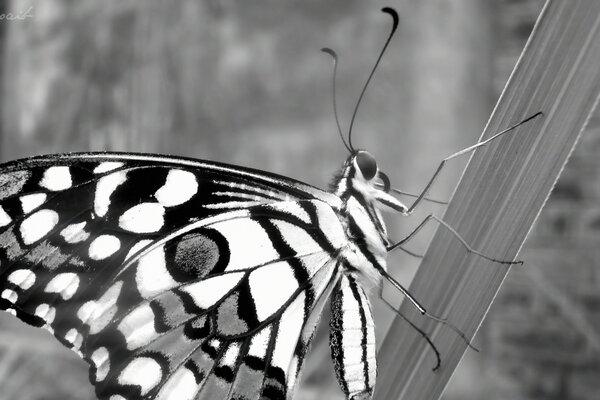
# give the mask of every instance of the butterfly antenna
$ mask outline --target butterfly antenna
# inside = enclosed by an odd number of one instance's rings
[[[410,293],[385,270],[381,269],[379,271],[385,279],[389,282],[406,297],[421,314],[426,317],[444,325],[448,327],[456,333],[460,337],[461,337],[468,347],[477,352],[480,352],[477,348],[472,345],[470,341],[466,336],[461,330],[446,319],[437,316],[429,313]]]
[[[387,48],[396,30],[398,25],[399,19],[397,12],[392,8],[388,7],[384,7],[381,11],[388,14],[392,17],[393,21],[393,26],[391,31],[378,57],[374,66],[371,71],[369,76],[362,90],[355,107],[352,116],[349,128],[348,135],[348,139],[349,145],[353,150],[352,141],[352,131],[356,115],[367,88],[379,64],[381,59]]]
[[[336,91],[337,71],[338,57],[335,51],[329,48],[322,48],[321,51],[330,55],[333,59],[334,64],[332,81],[333,93],[333,106],[336,125],[341,139],[344,145],[348,150],[351,154],[353,152],[351,148],[347,143],[342,132],[339,120],[337,108],[337,96]]]

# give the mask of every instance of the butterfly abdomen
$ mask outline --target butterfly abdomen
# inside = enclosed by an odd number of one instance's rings
[[[333,293],[331,302],[332,314],[330,325],[330,346],[336,374],[340,386],[349,399],[370,398],[375,384],[376,374],[376,354],[374,325],[369,301],[363,289],[351,275],[342,275],[341,279]]]

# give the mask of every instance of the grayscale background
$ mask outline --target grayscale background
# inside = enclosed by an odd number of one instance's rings
[[[23,17],[15,20],[0,19],[0,161],[51,152],[102,150],[170,153],[242,165],[282,174],[324,188],[347,155],[335,128],[331,101],[332,61],[318,49],[327,45],[339,52],[338,103],[344,131],[363,84],[389,31],[390,18],[379,11],[382,6],[394,6],[400,14],[400,27],[371,85],[356,119],[354,145],[372,151],[397,188],[419,192],[443,157],[476,142],[544,3],[540,0],[396,0],[384,1],[248,0],[122,0],[118,1],[0,0],[0,14]],[[600,159],[600,119],[594,116],[521,253],[526,266],[512,270],[474,341],[481,353],[468,352],[450,382],[443,398],[449,400],[489,399],[582,400],[600,398]],[[87,382],[87,365],[44,331],[30,328],[4,312],[0,317],[0,400],[94,399],[92,386]],[[298,399],[342,399],[328,354],[326,314],[298,392]],[[386,215],[392,238],[401,238],[430,211],[443,216],[444,207],[426,204],[421,213],[408,218]],[[432,192],[432,197],[448,200],[467,160],[453,160]],[[389,271],[407,286],[419,262],[401,254],[389,256]],[[380,343],[394,315],[373,296],[378,339]],[[433,229],[426,230],[408,247],[423,253]],[[387,287],[385,295],[398,304],[401,298]]]

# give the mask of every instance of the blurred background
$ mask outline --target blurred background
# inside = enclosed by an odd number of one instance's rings
[[[347,155],[334,126],[331,89],[332,61],[318,49],[327,45],[339,52],[338,103],[342,125],[345,131],[358,96],[390,28],[390,18],[379,11],[382,6],[394,6],[400,14],[399,28],[364,99],[354,127],[354,146],[371,150],[396,187],[416,193],[421,190],[443,157],[476,142],[543,6],[543,0],[463,0],[317,1],[151,0],[94,1],[90,0],[1,0],[0,9],[0,161],[44,153],[91,150],[108,150],[168,153],[237,164],[282,174],[324,188]],[[526,267],[512,270],[474,341],[481,353],[468,352],[448,385],[443,399],[600,399],[600,202],[600,118],[596,112],[520,255]],[[0,400],[93,399],[93,390],[87,379],[87,365],[50,336],[3,313],[0,317]],[[323,323],[304,373],[298,399],[342,399],[328,353],[327,324]],[[387,214],[391,236],[398,239],[411,230],[430,212],[443,216],[444,206],[429,204],[409,219]],[[431,193],[432,198],[449,199],[467,159],[452,161]],[[408,286],[419,261],[400,253],[389,255],[389,271]],[[373,295],[378,340],[382,340],[394,315]],[[424,253],[434,226],[409,245],[412,250]],[[400,297],[387,288],[386,297],[399,304]]]

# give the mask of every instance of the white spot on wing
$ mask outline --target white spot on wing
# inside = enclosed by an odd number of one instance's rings
[[[58,215],[55,211],[44,209],[36,212],[27,217],[21,224],[20,231],[23,242],[27,245],[32,244],[44,237],[47,234],[55,227],[59,219]]]
[[[193,372],[184,366],[180,366],[169,378],[162,388],[156,398],[158,400],[169,400],[173,399],[184,400],[193,400],[198,389]]]
[[[191,199],[197,192],[198,188],[198,183],[194,174],[190,172],[181,170],[170,170],[166,178],[165,184],[155,193],[155,197],[163,206],[168,207],[176,206],[184,203]]]
[[[78,243],[86,240],[90,235],[89,233],[84,230],[85,226],[86,226],[87,222],[83,222],[69,225],[62,230],[60,234],[67,243],[72,244]]]
[[[66,300],[70,299],[74,295],[77,290],[80,281],[78,276],[74,273],[67,272],[65,273],[61,273],[52,278],[48,284],[46,285],[45,292],[54,293],[60,293],[62,298]]]
[[[325,250],[306,232],[306,230],[298,226],[282,220],[272,220],[273,223],[278,229],[288,245],[299,255],[305,255],[317,252],[321,252]]]
[[[298,283],[290,266],[287,262],[277,262],[259,268],[252,272],[249,277],[249,282],[251,294],[256,307],[257,316],[259,321],[263,321],[271,316],[287,302],[298,287]]]
[[[347,240],[342,224],[333,210],[328,204],[320,201],[313,201],[313,203],[316,207],[318,224],[322,232],[336,249],[344,246]]]
[[[47,169],[44,174],[42,179],[40,182],[40,186],[45,188],[51,191],[57,191],[64,190],[72,186],[72,180],[70,172],[69,167],[65,166],[55,166]]]
[[[119,250],[121,245],[120,241],[117,237],[110,235],[101,235],[92,241],[89,248],[89,255],[91,259],[96,260],[101,260],[105,259],[113,254]]]
[[[34,284],[36,279],[36,275],[30,270],[24,269],[20,269],[12,272],[8,277],[8,281],[20,287],[21,289],[26,290],[30,288]]]
[[[221,364],[230,366],[234,368],[236,363],[240,348],[240,345],[237,343],[233,343],[231,344],[230,344],[226,351],[221,360]]]
[[[45,317],[49,310],[49,305],[44,303],[37,306],[35,312],[34,310],[34,315],[39,316],[37,317],[43,318]]]
[[[209,209],[228,209],[247,208],[262,204],[262,202],[252,201],[227,201],[229,202],[215,203],[206,204],[202,207]]]
[[[64,339],[73,345],[73,349],[77,350],[81,348],[81,345],[83,341],[83,337],[82,336],[78,331],[77,329],[73,328],[72,327],[65,335]]]
[[[117,187],[126,181],[126,173],[123,171],[119,171],[114,173],[104,176],[98,180],[96,187],[94,206],[95,214],[102,218],[108,211],[110,204],[110,198]]]
[[[10,289],[5,289],[0,295],[0,297],[5,299],[14,304],[17,301],[18,297],[17,293],[14,291]]]
[[[250,346],[248,352],[248,354],[259,358],[264,360],[266,355],[270,340],[271,334],[272,325],[268,325],[264,328],[252,338]]]
[[[123,166],[123,163],[119,162],[104,162],[100,164],[92,171],[96,174],[99,174],[111,171],[115,169],[119,168]]]
[[[222,233],[227,239],[230,252],[230,261],[225,271],[241,270],[257,266],[279,258],[279,253],[274,249],[270,239],[262,227],[256,222],[246,217],[241,219],[233,219],[213,224],[210,227]]]
[[[45,202],[48,196],[44,193],[37,193],[35,194],[23,195],[20,199],[23,212],[26,214],[37,208]]]
[[[10,217],[0,205],[0,227],[2,227],[8,225],[12,220]]]
[[[110,369],[110,365],[109,356],[108,350],[104,347],[100,347],[93,352],[91,356],[91,360],[96,368],[96,372],[95,381],[99,382],[103,381],[106,377]]]
[[[141,389],[141,395],[144,396],[158,384],[159,384],[162,377],[162,371],[160,366],[157,361],[149,357],[139,357],[134,359],[123,369],[118,378],[119,385],[138,385]]]
[[[78,309],[77,313],[77,317],[82,321],[85,322],[89,320],[93,313],[96,307],[96,302],[94,301],[89,301],[85,303]]]
[[[82,322],[90,324],[90,334],[95,334],[102,330],[111,320],[117,311],[116,304],[118,298],[122,287],[123,281],[117,281],[103,294],[101,298],[96,301],[90,301],[83,304],[77,312],[77,316]]]
[[[119,323],[118,328],[123,334],[126,340],[128,350],[134,350],[149,343],[154,338],[158,336],[158,334],[155,330],[155,315],[148,303],[143,303],[123,318],[123,320]]]
[[[119,226],[123,229],[136,233],[150,233],[159,231],[162,227],[164,223],[164,216],[165,210],[163,206],[157,203],[143,203],[135,206],[126,211],[119,219]]]
[[[34,314],[42,319],[47,323],[45,324],[51,324],[54,320],[56,312],[55,308],[53,307],[48,306],[50,305],[43,303],[45,304],[40,304],[36,309],[34,313]],[[52,328],[48,329],[49,330]]]
[[[304,311],[305,295],[302,291],[285,311],[282,316],[274,350],[272,356],[272,364],[281,368],[287,374],[288,368],[304,323]]]
[[[164,248],[160,247],[153,250],[143,256],[139,259],[135,277],[138,289],[143,298],[149,298],[155,295],[178,285],[178,284],[170,275],[166,267]]]
[[[237,285],[244,275],[244,272],[236,272],[217,276],[193,283],[183,287],[181,289],[191,295],[196,305],[201,308],[206,309],[213,305],[227,294],[232,289]]]
[[[308,224],[312,223],[309,214],[300,206],[298,202],[279,202],[271,205],[269,207],[286,213],[291,214],[298,218],[303,222]]]

